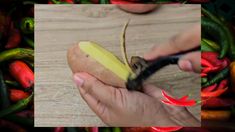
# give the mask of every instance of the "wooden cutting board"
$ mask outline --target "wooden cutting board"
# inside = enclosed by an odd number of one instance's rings
[[[36,77],[35,92],[35,126],[103,126],[105,125],[90,109],[80,96],[79,92],[72,81],[72,74],[67,64],[66,55],[67,49],[73,44],[83,40],[89,40],[97,42],[107,49],[114,53],[119,57],[121,57],[119,41],[121,31],[124,24],[129,18],[131,20],[127,30],[127,48],[128,56],[138,55],[141,56],[153,47],[154,45],[166,42],[169,38],[178,33],[189,28],[193,25],[200,22],[201,13],[200,9],[200,5],[165,5],[160,7],[152,13],[139,15],[124,12],[113,5],[41,5],[35,5],[35,20],[36,24],[35,31],[35,73]],[[183,72],[179,70],[177,66],[168,66],[155,74],[149,81],[157,86],[172,92],[172,94],[179,97],[190,93],[193,98],[200,99],[200,76],[196,74]],[[189,109],[200,120],[200,105]]]

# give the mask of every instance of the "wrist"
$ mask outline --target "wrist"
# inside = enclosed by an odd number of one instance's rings
[[[200,127],[201,125],[200,121],[197,119],[184,107],[180,108],[182,107],[170,106],[165,106],[164,104],[164,106],[168,112],[168,118],[175,123],[175,126],[185,126],[196,127]]]

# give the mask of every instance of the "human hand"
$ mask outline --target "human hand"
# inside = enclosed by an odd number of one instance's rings
[[[151,50],[151,51],[145,54],[144,57],[147,60],[152,60],[157,58],[161,56],[165,56],[181,52],[189,50],[197,47],[200,45],[201,35],[201,26],[198,24],[192,28],[173,37],[167,42],[163,44],[157,45],[154,46]],[[200,61],[201,55],[200,51],[196,52],[192,52],[185,55],[179,60],[178,64],[179,68],[185,71],[193,71],[199,73],[200,73],[201,69]]]
[[[143,93],[136,91],[129,91],[124,88],[117,88],[103,84],[103,83],[90,75],[86,73],[74,73],[74,80],[77,85],[81,95],[88,105],[99,117],[103,122],[110,126],[171,126],[196,126],[200,125],[198,121],[183,107],[169,106],[161,103],[160,100],[162,96],[161,94],[161,90],[151,85],[144,85]]]

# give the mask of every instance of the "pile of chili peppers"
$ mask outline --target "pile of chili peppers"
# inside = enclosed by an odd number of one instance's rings
[[[48,3],[51,4],[128,4],[145,3],[154,3],[152,4],[156,3],[156,4],[160,3],[169,4],[174,3],[172,4],[177,3],[205,3],[211,1],[209,0],[49,0]]]
[[[235,93],[234,87],[235,73],[235,41],[233,32],[230,27],[231,25],[224,20],[222,16],[217,16],[213,14],[209,11],[203,8],[202,11],[203,14],[202,19],[202,33],[201,48],[202,52],[201,57],[201,64],[202,68],[201,73],[201,81],[202,87],[201,91],[202,105],[201,118],[203,122],[211,121],[230,122],[234,122]]]
[[[183,127],[185,128],[179,127],[90,127],[76,128],[66,127],[68,128],[60,127],[56,127],[58,128],[54,128],[54,132],[70,132],[68,131],[75,132],[175,132],[173,131],[182,132],[211,132],[207,129],[198,127],[199,128],[193,127]]]
[[[34,63],[34,12],[33,5],[24,4],[20,4],[16,4],[6,5],[1,5],[0,12],[0,126],[1,130],[12,131],[21,131],[23,132],[34,127],[33,97],[34,75],[33,69]]]
[[[53,132],[213,132],[214,130],[219,131],[229,131],[229,129],[223,128],[215,128],[217,129],[212,128],[194,127],[82,127],[78,128],[74,127],[57,127],[52,129]],[[45,131],[45,128],[44,129]]]
[[[153,3],[151,4],[169,4],[182,3],[186,4],[186,3],[190,4],[192,3],[197,4],[210,2],[210,0],[2,0],[0,3],[4,3],[17,2],[30,3],[47,4],[136,4],[140,3],[147,4]]]

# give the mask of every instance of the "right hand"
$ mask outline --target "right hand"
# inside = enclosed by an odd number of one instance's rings
[[[166,43],[154,46],[151,51],[150,51],[144,55],[144,58],[147,60],[152,60],[162,56],[165,56],[178,53],[192,49],[197,47],[200,46],[201,34],[201,28],[200,24],[199,24],[188,30],[173,37]],[[179,68],[182,70],[187,71],[192,71],[198,73],[202,72],[201,71],[201,67],[200,62],[201,55],[200,51],[196,51],[198,52],[194,52],[188,53],[182,57],[181,58],[178,63]]]

